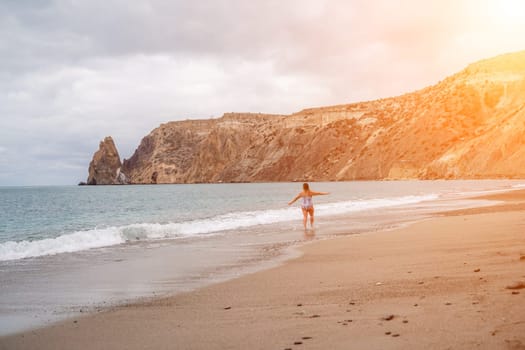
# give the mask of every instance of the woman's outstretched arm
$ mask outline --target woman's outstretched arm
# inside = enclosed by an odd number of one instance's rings
[[[310,192],[312,196],[321,195],[327,195],[331,193],[327,192],[318,192],[312,191]]]
[[[294,202],[298,200],[301,196],[300,192],[296,197],[293,197],[295,198],[291,200],[288,204],[289,205],[293,204]]]

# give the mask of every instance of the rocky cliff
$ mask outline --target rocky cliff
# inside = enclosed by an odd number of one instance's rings
[[[111,137],[106,137],[99,145],[99,150],[94,155],[89,167],[89,172],[87,182],[88,185],[102,185],[125,184],[128,182],[125,175],[121,171],[121,160],[113,140]]]
[[[144,138],[133,155],[123,162],[122,169],[132,183],[186,183],[209,182],[282,181],[323,181],[369,179],[394,179],[525,178],[525,166],[525,55],[524,51],[478,62],[433,86],[401,96],[366,102],[318,108],[307,109],[291,115],[227,114],[218,119],[172,122],[161,125]]]

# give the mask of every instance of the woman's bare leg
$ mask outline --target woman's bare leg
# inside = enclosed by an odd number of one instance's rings
[[[311,209],[310,207],[308,211],[310,215],[310,223],[312,230],[314,226],[314,208],[312,207]]]
[[[303,224],[305,231],[307,227],[307,220],[308,214],[308,210],[304,208],[302,208],[303,218]]]

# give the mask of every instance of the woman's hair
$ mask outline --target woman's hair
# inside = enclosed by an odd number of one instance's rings
[[[308,191],[309,191],[309,184],[307,183],[303,183],[303,190]]]

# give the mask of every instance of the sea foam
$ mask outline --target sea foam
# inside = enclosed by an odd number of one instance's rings
[[[252,211],[235,212],[204,219],[172,223],[147,223],[133,224],[115,227],[98,228],[64,234],[57,237],[30,241],[26,240],[17,242],[11,241],[0,244],[0,261],[15,260],[24,258],[67,253],[122,244],[127,242],[182,238],[206,235],[253,226],[271,224],[296,220],[300,217],[295,207],[288,208]],[[439,195],[430,195],[346,201],[322,204],[316,205],[316,216],[322,216],[338,215],[367,210],[384,208],[418,203],[437,199]]]

